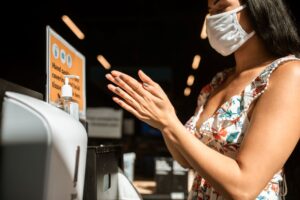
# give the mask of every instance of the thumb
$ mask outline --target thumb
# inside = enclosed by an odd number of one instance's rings
[[[149,85],[153,85],[154,81],[147,75],[141,70],[139,70],[138,73],[138,75],[142,82],[149,84]]]
[[[140,78],[143,83],[143,87],[149,92],[153,95],[160,99],[163,99],[165,95],[163,91],[159,85],[155,82],[147,75],[141,70],[140,71],[139,69],[138,74]]]

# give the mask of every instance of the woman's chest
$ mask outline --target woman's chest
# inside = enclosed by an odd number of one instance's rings
[[[243,104],[242,99],[243,93],[246,86],[249,78],[245,79],[237,78],[232,81],[230,77],[227,79],[220,85],[214,89],[213,88],[207,93],[201,94],[204,96],[201,103],[202,107],[201,109],[201,113],[198,118],[196,125],[197,129],[200,129],[201,125],[215,116],[223,118],[225,114],[226,115],[233,115],[240,114],[243,108]]]
[[[199,119],[195,118],[194,127],[195,132],[195,136],[199,138],[202,142],[222,153],[226,154],[230,156],[234,156],[237,151],[238,151],[240,144],[243,139],[245,131],[249,125],[249,121],[246,113],[244,112],[242,99],[240,95],[233,95],[229,100],[224,103],[209,117],[203,121],[200,127],[197,127],[197,123],[199,120],[202,114],[203,108],[199,111],[198,117]]]

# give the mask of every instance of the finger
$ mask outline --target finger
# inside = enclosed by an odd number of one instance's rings
[[[131,105],[117,97],[113,97],[113,101],[115,102],[124,109],[136,116],[138,118],[142,120],[143,118],[144,117],[140,115]]]
[[[117,75],[117,77],[115,77],[110,74],[106,74],[105,76],[108,80],[112,82],[116,85],[120,86],[119,83],[120,85],[119,81],[120,83],[120,79]]]
[[[150,101],[146,98],[147,100],[142,99],[142,101],[138,102],[129,95],[123,90],[122,89],[111,84],[110,85],[109,83],[108,88],[117,95],[125,102],[138,112],[141,115],[150,111],[149,109],[151,109],[151,104],[149,104]]]
[[[120,83],[120,78],[118,77],[114,77],[110,74],[106,74],[105,77],[110,81],[116,85],[121,87],[122,89],[122,87]],[[112,89],[113,88],[109,86],[111,85],[106,85],[108,86],[108,90],[109,89],[114,92],[116,92]]]
[[[110,84],[107,86],[109,90],[113,92],[115,94],[119,96],[127,102],[127,104],[131,105],[133,108],[138,109],[139,107],[139,103],[137,102],[129,95],[120,88],[118,87],[113,86],[115,85]]]
[[[112,70],[114,71],[111,71],[112,75],[115,76],[119,76],[124,73],[121,72],[116,70]]]
[[[121,80],[126,84],[134,91],[141,96],[145,96],[146,95],[146,91],[143,88],[141,83],[132,77],[124,73],[118,72],[120,71],[113,71],[110,73],[114,76],[116,76],[120,77]]]
[[[139,77],[142,81],[143,83],[147,83],[147,84],[155,86],[153,85],[157,84],[147,75],[141,70],[139,70],[138,73]]]
[[[143,83],[143,85],[142,83],[144,89],[145,89],[149,92],[156,97],[161,99],[162,97],[162,92],[159,85],[155,82],[141,70],[139,70],[138,74]]]
[[[115,77],[110,74],[106,74],[106,78],[121,88],[125,91],[134,99],[138,102],[141,103],[143,102],[143,98],[139,95],[130,87],[123,81],[121,80],[119,76],[115,76]]]
[[[157,99],[162,99],[163,94],[161,93],[161,89],[160,91],[157,87],[155,87],[146,83],[143,83],[143,88],[153,95],[153,97],[155,97]]]
[[[146,90],[142,85],[142,84],[137,81],[133,78],[123,73],[117,71],[113,71],[111,75],[116,77],[113,77],[118,81],[116,81],[118,85],[128,93],[139,105],[140,112],[146,111],[148,112],[150,111],[151,112],[153,100],[156,98],[154,94],[156,93],[154,91],[153,94],[151,94],[151,92]],[[140,90],[144,91],[142,92],[138,92],[139,89],[134,90],[129,84],[124,81],[124,77],[126,78],[126,77],[135,81],[139,84]],[[120,77],[119,81],[117,78],[118,77]],[[122,80],[122,76],[124,76]],[[149,90],[151,90],[150,87]]]

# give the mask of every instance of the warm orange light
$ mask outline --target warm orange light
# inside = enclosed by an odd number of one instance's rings
[[[193,60],[192,67],[194,70],[198,69],[201,59],[201,56],[199,55],[195,55]]]
[[[64,22],[71,30],[79,39],[83,40],[85,37],[85,35],[83,33],[76,25],[67,15],[63,15],[62,18],[62,19]]]
[[[107,61],[103,55],[99,55],[98,54],[97,59],[100,63],[105,69],[109,70],[111,67],[110,63]]]
[[[189,96],[191,93],[191,89],[188,87],[186,87],[184,91],[184,96]]]
[[[192,86],[194,83],[195,77],[192,75],[190,75],[187,80],[187,84],[188,86]]]
[[[210,14],[207,14],[204,20],[204,21],[201,32],[200,37],[202,39],[206,39],[207,38],[206,25],[206,17]]]

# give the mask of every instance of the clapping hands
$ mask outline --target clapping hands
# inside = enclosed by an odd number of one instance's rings
[[[151,126],[158,129],[162,131],[165,128],[171,124],[172,120],[177,118],[174,108],[162,88],[148,76],[143,72],[139,69],[138,74],[140,81],[139,81],[128,75],[124,73],[117,71],[113,71],[109,74],[106,74],[106,78],[114,84],[108,84],[108,89],[113,92],[116,96],[113,97],[113,100],[120,106],[134,115],[140,120],[145,122]]]

